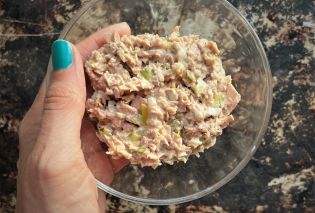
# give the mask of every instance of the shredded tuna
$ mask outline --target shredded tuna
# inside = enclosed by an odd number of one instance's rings
[[[232,84],[231,77],[226,75],[219,57],[220,52],[215,42],[202,39],[195,35],[179,36],[179,27],[176,27],[171,35],[165,37],[149,34],[121,36],[116,36],[114,41],[107,43],[98,50],[94,51],[86,64],[86,71],[91,81],[95,93],[87,100],[86,107],[91,118],[97,121],[97,137],[109,147],[107,153],[114,158],[126,158],[133,164],[138,164],[155,168],[163,163],[172,164],[178,161],[186,162],[190,155],[197,155],[215,144],[216,137],[222,134],[222,130],[235,120],[231,113],[240,100],[240,96]]]

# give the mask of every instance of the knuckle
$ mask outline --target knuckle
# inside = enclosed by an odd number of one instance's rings
[[[56,83],[52,84],[45,98],[44,110],[62,110],[73,109],[74,106],[84,106],[85,101],[82,94],[78,91],[77,87],[71,84],[59,83]]]
[[[33,156],[30,160],[30,165],[32,165],[32,170],[35,175],[36,173],[37,178],[40,180],[46,180],[51,178],[57,175],[57,172],[55,168],[54,167],[54,163],[51,163],[54,161],[50,161],[48,155],[45,154],[47,153],[43,153],[39,156]]]
[[[72,174],[76,174],[85,169],[85,164],[78,159],[74,158],[72,159],[62,154],[52,154],[56,152],[46,147],[44,148],[37,148],[31,153],[30,163],[32,166],[32,172],[38,180],[43,181],[47,183],[64,177],[64,175]]]

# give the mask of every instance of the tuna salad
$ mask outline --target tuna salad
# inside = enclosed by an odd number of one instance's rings
[[[234,119],[231,113],[240,100],[240,96],[232,84],[231,77],[226,75],[219,56],[220,52],[215,42],[200,38],[196,35],[180,36],[178,27],[167,37],[150,34],[120,36],[115,34],[114,41],[107,43],[99,49],[93,52],[90,58],[86,63],[86,70],[95,93],[87,101],[86,107],[89,115],[97,124],[97,137],[108,146],[107,154],[117,159],[122,157],[127,159],[133,164],[138,164],[155,168],[163,163],[172,164],[178,161],[186,162],[190,155],[197,155],[215,144],[217,136],[222,135],[222,130],[228,126]]]

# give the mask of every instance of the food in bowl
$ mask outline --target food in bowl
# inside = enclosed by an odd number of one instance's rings
[[[131,163],[156,168],[164,163],[171,164],[178,161],[186,162],[190,155],[197,155],[215,144],[217,136],[222,135],[222,130],[235,120],[231,113],[240,101],[240,96],[234,87],[230,76],[226,76],[219,56],[220,52],[215,42],[200,38],[196,35],[180,36],[178,26],[169,36],[163,37],[151,34],[115,36],[114,41],[105,44],[99,49],[94,51],[86,64],[86,71],[91,81],[95,93],[87,101],[87,109],[89,116],[97,122],[97,137],[109,147],[107,153],[114,158],[127,158]]]

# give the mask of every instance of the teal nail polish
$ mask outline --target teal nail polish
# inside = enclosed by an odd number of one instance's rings
[[[57,40],[53,43],[52,48],[52,60],[54,71],[57,71],[69,68],[72,65],[73,61],[73,54],[71,45],[66,41],[64,40]]]

